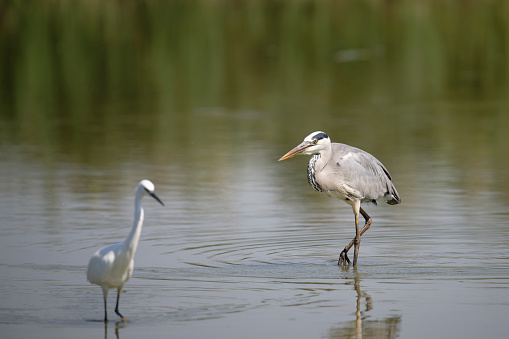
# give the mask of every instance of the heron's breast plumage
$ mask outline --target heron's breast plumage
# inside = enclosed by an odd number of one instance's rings
[[[311,158],[308,165],[307,171],[307,175],[308,183],[317,191],[321,192],[322,190],[321,186],[319,184],[316,179],[316,163],[320,158],[320,154],[316,154],[311,157]]]

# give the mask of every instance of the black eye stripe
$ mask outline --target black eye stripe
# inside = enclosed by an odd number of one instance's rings
[[[329,138],[326,133],[320,132],[322,133],[318,133],[312,137],[314,138],[312,139],[320,140],[325,138]]]

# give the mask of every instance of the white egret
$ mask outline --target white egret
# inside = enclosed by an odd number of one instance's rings
[[[140,239],[144,216],[144,211],[141,202],[142,197],[146,194],[151,196],[164,206],[164,204],[157,196],[154,192],[154,184],[148,180],[142,180],[138,185],[135,192],[135,203],[134,222],[130,232],[124,242],[110,245],[99,249],[92,257],[89,262],[87,272],[87,279],[90,283],[98,285],[102,287],[104,302],[104,321],[107,322],[107,299],[109,288],[117,288],[117,297],[115,313],[121,317],[122,321],[125,321],[125,317],[119,312],[119,299],[121,290],[124,284],[131,276],[134,265],[133,259]]]

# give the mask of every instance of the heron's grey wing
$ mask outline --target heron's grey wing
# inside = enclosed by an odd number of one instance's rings
[[[343,144],[333,143],[331,163],[336,167],[337,177],[344,182],[351,194],[364,201],[375,201],[380,198],[385,197],[390,204],[396,204],[401,201],[396,190],[392,183],[390,174],[383,164],[371,154],[360,149]]]

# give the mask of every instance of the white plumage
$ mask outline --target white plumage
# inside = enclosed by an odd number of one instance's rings
[[[124,242],[110,245],[102,248],[95,252],[89,262],[87,270],[87,279],[90,283],[98,285],[102,287],[104,302],[104,321],[107,322],[107,299],[109,288],[117,288],[117,299],[115,311],[125,322],[125,318],[120,313],[118,309],[120,292],[124,284],[131,276],[134,265],[134,257],[140,238],[144,216],[144,211],[141,204],[141,200],[144,195],[150,195],[164,206],[163,202],[160,200],[154,192],[154,184],[148,180],[142,180],[138,185],[135,192],[135,205],[134,222],[129,234]]]

